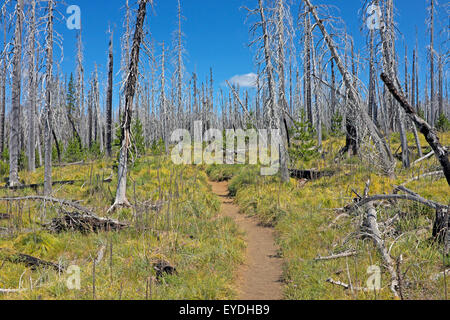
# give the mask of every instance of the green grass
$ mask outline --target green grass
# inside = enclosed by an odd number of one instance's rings
[[[333,209],[341,208],[350,203],[355,196],[352,189],[362,195],[366,180],[371,179],[370,195],[391,193],[394,187],[414,176],[439,169],[439,164],[434,157],[409,170],[396,169],[396,177],[392,179],[378,174],[377,168],[370,165],[362,165],[360,159],[354,157],[335,164],[332,158],[343,143],[339,140],[331,139],[325,142],[324,150],[330,150],[328,158],[316,160],[306,166],[322,169],[331,167],[337,171],[335,176],[305,183],[291,179],[290,183],[282,185],[276,177],[261,177],[253,173],[254,168],[241,168],[230,181],[230,191],[236,194],[236,199],[244,214],[258,217],[264,224],[274,226],[284,262],[284,295],[286,299],[393,299],[389,289],[390,277],[383,265],[382,260],[371,239],[356,238],[364,212],[360,211],[350,217],[341,218],[335,225],[330,226],[332,221],[340,214]],[[386,246],[391,249],[391,254],[394,259],[402,257],[400,268],[405,275],[402,292],[405,299],[443,299],[445,290],[444,280],[430,280],[433,276],[443,270],[443,264],[449,264],[442,258],[442,246],[431,239],[431,228],[435,213],[423,206],[403,201],[390,208],[378,209],[378,219],[381,224],[399,212],[403,215],[386,235]],[[446,204],[450,204],[450,190],[445,179],[436,180],[427,178],[410,183],[406,186],[426,198]],[[326,282],[328,278],[366,288],[368,266],[380,265],[382,273],[382,290],[376,293],[352,292]],[[357,250],[357,256],[327,261],[314,261],[317,256],[326,256],[348,250]],[[441,142],[445,145],[450,145],[450,134],[441,134]],[[398,147],[395,141],[391,144],[394,150]],[[423,148],[427,144],[421,136]],[[447,281],[447,292],[450,288]],[[306,164],[299,164],[300,168]]]
[[[105,247],[103,260],[95,267],[95,295],[97,299],[148,299],[232,299],[237,296],[232,284],[234,271],[243,258],[245,243],[234,222],[228,218],[217,217],[220,203],[207,184],[205,173],[194,167],[176,167],[166,159],[158,157],[145,157],[131,169],[127,194],[131,203],[162,200],[168,201],[159,213],[150,211],[139,205],[134,209],[123,209],[117,211],[110,217],[131,223],[131,228],[118,232],[83,234],[75,232],[67,232],[60,234],[51,234],[42,229],[40,224],[48,221],[59,214],[59,208],[49,204],[45,207],[40,203],[25,202],[21,203],[10,203],[0,202],[0,212],[13,214],[13,220],[0,222],[0,226],[14,230],[13,235],[0,237],[0,247],[11,251],[33,255],[44,260],[59,262],[64,266],[77,265],[81,268],[81,290],[69,290],[66,285],[69,274],[60,274],[48,269],[31,270],[24,265],[0,261],[0,288],[30,288],[32,282],[33,290],[27,290],[17,294],[0,294],[0,299],[93,299],[93,262],[101,248]],[[98,161],[86,166],[74,166],[54,169],[53,180],[79,179],[85,182],[69,186],[54,186],[55,197],[69,199],[84,200],[81,204],[93,209],[99,216],[107,216],[106,212],[112,202],[117,181],[115,176],[112,183],[102,183],[103,178],[111,174],[111,164],[107,161]],[[165,276],[158,281],[152,264],[159,259],[164,259],[177,268],[177,274]],[[43,172],[40,168],[35,174],[20,173],[26,184],[43,180]],[[31,189],[16,192],[1,190],[0,197],[32,194]],[[148,278],[153,278],[150,285],[148,290]],[[112,244],[112,256],[110,250]]]

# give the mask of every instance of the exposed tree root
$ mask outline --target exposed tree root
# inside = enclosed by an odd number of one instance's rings
[[[132,206],[130,202],[126,199],[121,201],[117,201],[108,209],[107,213],[109,214],[112,213],[121,208],[131,208]]]

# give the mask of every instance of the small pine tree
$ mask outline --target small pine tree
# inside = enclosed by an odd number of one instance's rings
[[[450,122],[444,114],[441,114],[438,120],[436,125],[436,129],[443,132],[450,131]]]
[[[152,155],[157,156],[155,155],[160,155],[165,153],[165,144],[163,139],[161,138],[158,140],[154,140],[152,143],[151,147],[151,151]]]
[[[73,137],[69,142],[67,148],[66,148],[64,157],[66,161],[70,162],[74,162],[79,161],[84,159],[84,152],[82,147],[77,137]]]
[[[293,142],[289,151],[291,161],[296,162],[300,160],[309,161],[313,159],[318,156],[316,137],[317,135],[315,130],[310,122],[306,120],[306,115],[303,110],[300,117],[300,121],[294,121],[294,125],[290,133]]]
[[[76,108],[76,93],[73,75],[71,72],[68,86],[66,100],[66,106],[68,110],[69,114],[73,114],[71,113],[74,112]]]
[[[132,141],[138,154],[137,156],[141,156],[145,155],[145,141],[142,123],[141,122],[139,118],[137,118],[134,123],[132,129]]]
[[[338,110],[333,116],[331,120],[331,136],[336,137],[338,137],[342,135],[342,128],[343,118],[341,114],[340,114]]]

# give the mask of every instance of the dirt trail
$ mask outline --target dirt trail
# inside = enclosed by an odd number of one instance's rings
[[[274,229],[261,227],[256,219],[247,217],[239,213],[239,207],[233,203],[233,199],[229,197],[227,182],[210,182],[214,193],[220,197],[222,203],[221,212],[222,215],[233,219],[246,234],[247,249],[245,263],[239,269],[237,275],[238,300],[280,300],[283,298],[282,293],[282,285],[280,280],[282,276],[282,261],[277,255],[277,248],[274,243]]]

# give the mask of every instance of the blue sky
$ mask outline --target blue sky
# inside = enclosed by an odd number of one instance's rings
[[[235,76],[256,72],[253,57],[253,51],[248,48],[249,38],[249,24],[245,22],[247,13],[242,6],[253,8],[257,5],[257,0],[182,0],[183,17],[187,18],[183,22],[183,31],[185,35],[186,65],[188,72],[196,72],[200,80],[205,80],[209,75],[209,68],[213,67],[216,88],[223,86],[224,81]],[[101,79],[105,78],[107,57],[108,39],[107,31],[110,24],[115,31],[115,45],[114,49],[115,65],[115,75],[119,72],[120,54],[119,37],[123,30],[122,25],[125,12],[125,0],[66,0],[66,4],[58,4],[59,11],[67,17],[66,10],[67,6],[75,4],[81,8],[86,80],[97,62]],[[405,34],[410,52],[410,60],[415,42],[416,25],[418,29],[421,64],[424,72],[426,60],[426,48],[429,37],[426,33],[426,23],[428,0],[395,0],[397,11],[396,20],[401,33]],[[177,27],[177,0],[155,0],[154,8],[147,15],[147,25],[157,46],[164,42],[171,44],[173,37],[172,33]],[[338,6],[338,15],[343,18],[351,35],[355,38],[356,49],[363,48],[365,41],[365,30],[361,32],[361,23],[359,13],[363,0],[314,0],[315,4],[325,3]],[[75,70],[76,35],[77,31],[67,29],[62,16],[55,28],[63,36],[64,58],[61,69],[67,74]],[[403,57],[404,47],[403,41],[398,41],[398,50]],[[114,106],[118,105],[116,85]],[[117,77],[114,84],[118,85],[121,77]],[[135,0],[130,0],[130,4],[135,8]],[[300,1],[294,1],[297,5]],[[441,0],[441,4],[446,2]]]

